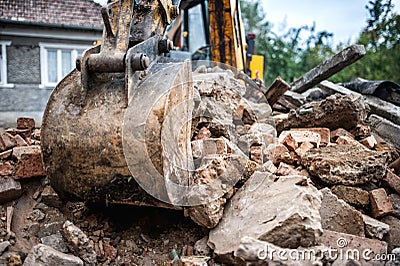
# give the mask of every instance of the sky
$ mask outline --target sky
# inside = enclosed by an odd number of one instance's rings
[[[366,21],[368,17],[368,12],[365,7],[369,0],[280,0],[260,0],[268,21],[272,22],[274,26],[274,32],[278,32],[282,30],[285,25],[287,30],[292,27],[298,28],[306,25],[311,27],[315,21],[317,32],[325,30],[334,34],[333,39],[333,44],[337,44],[340,42],[346,43],[349,41],[354,42],[357,38],[362,28],[366,25]],[[400,0],[391,0],[395,7],[395,11],[400,14]],[[108,1],[106,0],[93,0],[103,5]]]

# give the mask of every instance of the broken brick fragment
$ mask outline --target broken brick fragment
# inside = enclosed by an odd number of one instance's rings
[[[0,128],[0,151],[4,151],[10,149],[11,149],[16,146],[16,143],[14,139],[8,134],[7,133],[3,128]]]
[[[297,149],[299,146],[299,144],[297,142],[290,133],[282,140],[281,144],[285,145],[288,149],[293,151]]]
[[[312,143],[308,142],[303,142],[295,151],[297,155],[301,157],[305,155],[307,152],[313,148],[314,148],[314,145]]]
[[[370,191],[370,199],[372,216],[375,218],[384,216],[393,212],[393,208],[389,198],[386,193],[385,189],[381,188]]]
[[[0,176],[9,176],[13,174],[14,169],[13,165],[12,165],[8,162],[3,162],[5,163],[0,163]]]
[[[359,142],[365,146],[370,149],[374,148],[377,144],[377,142],[374,136],[371,135],[371,136],[365,138],[360,140]]]
[[[293,163],[293,159],[291,156],[289,151],[287,147],[281,144],[277,144],[279,145],[276,145],[274,150],[273,151],[274,153],[273,162],[275,165],[281,162],[289,163],[289,164]]]
[[[35,128],[35,120],[32,118],[24,117],[20,117],[18,118],[17,119],[17,129],[27,129],[31,130]]]
[[[357,140],[366,138],[370,136],[371,134],[371,130],[369,126],[361,125],[357,125],[357,126],[352,132],[354,136]]]
[[[28,146],[28,144],[20,135],[16,135],[12,138],[16,141],[17,146]]]
[[[10,157],[12,153],[12,150],[6,150],[8,151],[1,152],[0,155],[0,160],[2,160],[6,159]]]
[[[348,137],[352,139],[354,139],[354,137],[351,133],[346,130],[342,128],[339,128],[335,130],[330,132],[330,138],[332,142],[336,142],[336,141],[339,137],[343,137],[344,136]]]
[[[297,143],[309,142],[314,144],[318,148],[321,142],[321,138],[320,134],[309,130],[291,130],[289,131],[284,131],[280,134],[279,139],[279,143],[283,143],[283,140],[290,134]]]
[[[43,165],[42,160],[41,151],[39,146],[26,146],[24,147],[15,147],[13,150],[13,157],[17,159],[17,162],[15,175],[15,179],[20,179],[45,176],[46,174]]]

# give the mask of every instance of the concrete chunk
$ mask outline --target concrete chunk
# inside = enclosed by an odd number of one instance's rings
[[[359,211],[352,207],[342,200],[338,199],[327,187],[321,190],[323,197],[321,206],[320,211],[322,227],[324,229],[338,232],[351,234],[359,236],[365,236],[364,231],[364,225],[362,215]]]
[[[399,194],[400,194],[400,177],[394,173],[394,171],[388,168],[387,173],[384,179],[384,180],[388,185],[388,186]]]
[[[363,214],[363,218],[365,226],[365,232],[368,237],[375,238],[381,240],[384,236],[384,235],[388,233],[390,229],[389,225],[386,224],[368,216]]]
[[[97,261],[95,251],[92,245],[90,244],[89,239],[82,231],[82,230],[77,227],[72,223],[70,221],[66,221],[64,224],[61,232],[66,242],[66,244],[73,254],[80,257],[86,264],[91,265],[96,265]]]
[[[356,185],[361,185],[366,183],[373,179],[377,180],[381,180],[385,173],[387,162],[387,154],[383,152],[372,151],[367,149],[360,144],[359,146],[353,145],[339,145],[324,147],[318,149],[313,149],[306,153],[301,159],[302,165],[307,168],[311,175],[316,176],[328,184],[339,184],[351,186]]]
[[[215,254],[228,260],[232,257],[233,252],[237,249],[240,244],[241,238],[246,236],[265,241],[284,247],[295,248],[300,246],[307,247],[315,245],[318,237],[322,232],[319,211],[321,200],[321,194],[304,176],[288,176],[280,178],[274,175],[263,172],[255,172],[253,175],[245,184],[230,200],[227,204],[222,218],[219,224],[215,228],[210,231],[208,244],[213,249]]]
[[[370,204],[369,196],[369,192],[359,188],[340,185],[332,187],[332,191],[338,198],[343,200],[348,203],[348,204],[353,205],[360,207],[364,207]]]

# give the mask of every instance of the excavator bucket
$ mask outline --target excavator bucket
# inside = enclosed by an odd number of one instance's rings
[[[164,157],[172,154],[175,158],[172,162],[182,168],[190,169],[189,153],[190,149],[190,124],[193,99],[191,69],[189,62],[179,63],[161,63],[160,54],[168,51],[171,45],[161,34],[170,20],[175,7],[168,1],[149,0],[145,1],[121,0],[110,4],[102,10],[105,27],[102,44],[87,50],[77,62],[77,68],[65,77],[57,86],[50,97],[44,114],[42,128],[42,153],[46,172],[54,189],[63,197],[76,197],[87,201],[177,208],[165,186],[164,173],[166,169],[162,162]],[[176,124],[180,124],[178,137],[179,149],[164,147],[162,136],[173,136]],[[190,170],[177,176],[175,182],[185,184],[189,182]],[[147,184],[155,189],[150,193],[141,188],[140,183]],[[169,114],[178,111],[179,116]]]

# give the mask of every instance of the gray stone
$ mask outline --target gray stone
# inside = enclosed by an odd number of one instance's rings
[[[339,144],[332,146],[322,147],[319,149],[312,149],[305,154],[301,159],[302,165],[307,168],[310,174],[319,178],[323,181],[329,184],[336,185],[340,184],[350,186],[364,184],[372,180],[381,180],[385,174],[387,163],[387,153],[368,150],[368,149],[359,145],[351,145]]]
[[[60,232],[57,233],[49,236],[42,237],[41,239],[41,243],[51,247],[61,252],[66,253],[68,252],[68,249],[62,236]]]
[[[391,202],[393,207],[393,211],[392,215],[399,219],[400,219],[400,195],[394,194],[394,193],[389,195],[389,198]]]
[[[369,195],[368,191],[355,187],[343,186],[344,185],[340,185],[336,186],[333,186],[331,190],[338,198],[343,200],[349,204],[354,205],[359,207],[363,207],[368,206],[370,202]]]
[[[21,184],[17,181],[15,180],[11,177],[0,177],[0,203],[11,201],[20,197],[22,193],[22,191]]]
[[[183,265],[184,266],[208,266],[208,264],[207,262],[212,258],[205,256],[181,256],[181,258],[180,259]]]
[[[4,241],[0,243],[0,255],[2,255],[6,249],[10,246],[10,242],[8,241]]]
[[[61,232],[66,242],[67,246],[72,253],[77,256],[81,258],[86,264],[91,265],[96,265],[97,261],[96,254],[94,248],[90,243],[88,238],[81,229],[80,229],[71,222],[67,220],[63,225]]]
[[[208,241],[208,236],[206,236],[197,241],[196,242],[194,246],[194,254],[199,255],[207,256],[211,255],[211,250],[207,243]]]
[[[83,261],[78,257],[60,252],[48,246],[42,244],[38,244],[32,248],[24,262],[23,266],[43,266],[56,265],[71,266],[75,266],[84,265]]]
[[[366,236],[373,238],[376,238],[380,240],[384,237],[384,235],[388,233],[390,229],[389,225],[388,225],[366,215],[363,215],[363,218],[365,226],[365,232]]]
[[[364,236],[364,225],[363,221],[362,214],[353,207],[349,205],[345,202],[332,193],[329,188],[325,188],[321,190],[323,197],[320,210],[322,228],[324,229],[338,232],[351,234],[359,236]]]
[[[58,222],[53,222],[41,225],[38,231],[37,236],[40,238],[47,236],[49,236],[55,234],[60,231],[60,230],[62,227],[62,222],[56,221]]]
[[[386,263],[386,266],[400,266],[400,248],[396,248],[392,250],[391,255],[392,253],[395,257],[391,260]]]
[[[223,217],[218,225],[210,231],[209,236],[208,245],[213,249],[215,254],[228,261],[232,258],[232,254],[238,247],[242,237],[246,236],[278,245],[282,247],[295,248],[299,246],[307,247],[315,245],[318,237],[322,232],[319,212],[322,195],[309,181],[305,176],[290,176],[280,177],[264,172],[255,172],[251,178],[237,192],[226,205]]]
[[[392,216],[385,216],[381,221],[386,224],[388,224],[390,228],[389,233],[385,236],[383,240],[385,240],[388,244],[388,249],[391,250],[400,247],[400,220]]]
[[[400,132],[400,125],[394,123],[386,119],[374,114],[373,113],[370,117],[369,115],[368,121],[371,126],[373,132],[377,133],[379,136],[393,144],[397,149],[400,149],[400,138],[399,140]]]
[[[59,197],[58,195],[50,185],[49,185],[44,188],[42,193],[41,196],[41,201],[47,205],[53,207],[57,208],[61,208],[62,206],[62,202]]]

